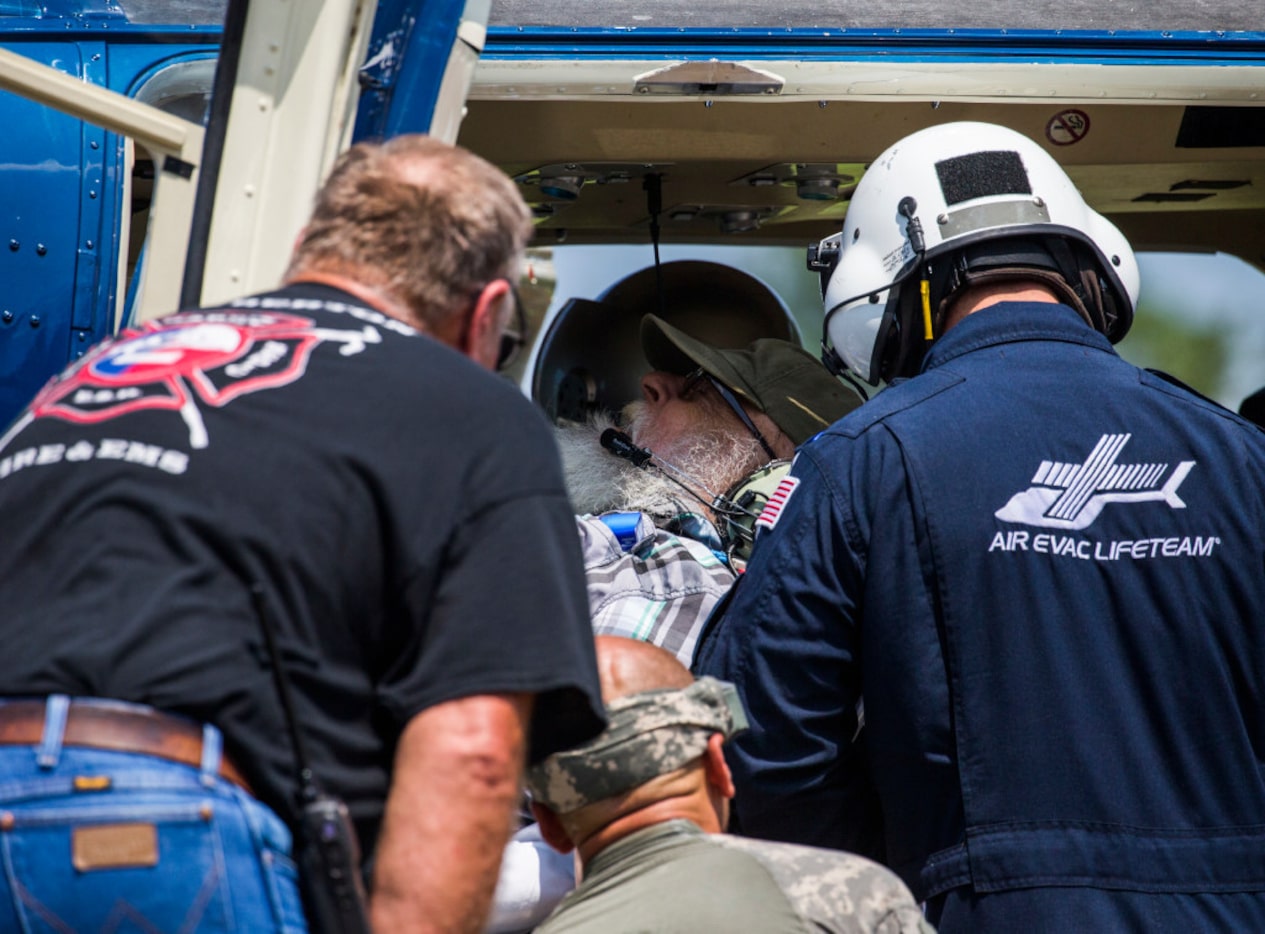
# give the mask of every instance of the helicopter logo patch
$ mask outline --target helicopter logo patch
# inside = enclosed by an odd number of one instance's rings
[[[1127,433],[1103,434],[1088,456],[1083,461],[1065,462],[1043,461],[1033,476],[1029,487],[1013,496],[993,515],[1004,521],[1048,528],[1082,530],[1092,524],[1107,504],[1117,503],[1164,502],[1170,509],[1184,509],[1186,504],[1176,493],[1195,465],[1195,461],[1181,461],[1174,470],[1169,463],[1118,463],[1118,457],[1133,435]]]

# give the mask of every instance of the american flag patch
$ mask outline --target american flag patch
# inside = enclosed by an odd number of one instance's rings
[[[785,506],[800,482],[799,478],[792,476],[786,476],[781,480],[764,507],[755,524],[768,529],[774,528]]]

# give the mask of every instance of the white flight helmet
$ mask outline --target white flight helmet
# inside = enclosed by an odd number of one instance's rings
[[[822,274],[824,307],[823,362],[836,373],[848,370],[869,384],[917,373],[926,348],[938,335],[949,298],[966,284],[1015,278],[1040,279],[1114,343],[1123,337],[1131,324],[1140,284],[1134,251],[1118,229],[1089,207],[1057,162],[1032,140],[1007,128],[978,122],[958,122],[932,127],[912,134],[883,152],[865,172],[852,197],[842,232],[809,248],[809,266]]]

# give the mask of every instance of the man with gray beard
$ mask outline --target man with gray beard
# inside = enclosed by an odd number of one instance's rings
[[[567,488],[581,539],[594,634],[630,637],[659,645],[689,668],[698,638],[712,609],[733,586],[747,552],[725,507],[714,508],[718,493],[742,500],[734,488],[777,467],[784,472],[797,447],[859,405],[860,397],[799,346],[780,339],[762,338],[741,349],[718,349],[693,338],[651,314],[641,321],[642,350],[652,370],[642,380],[642,399],[625,407],[617,427],[609,416],[597,416],[585,424],[563,423],[557,430]],[[541,921],[574,884],[572,862],[543,843],[535,825],[522,829],[506,850],[488,934],[526,931]],[[626,433],[637,456],[651,452],[645,468],[613,454],[600,443],[605,431],[618,427]],[[753,532],[753,515],[740,517]],[[747,508],[759,512],[759,500]]]
[[[642,348],[652,371],[642,379],[642,399],[625,407],[620,426],[640,453],[650,452],[651,460],[641,467],[604,449],[600,439],[613,425],[608,417],[559,427],[558,435],[568,487],[583,547],[594,633],[635,638],[661,646],[689,666],[704,621],[741,572],[742,530],[752,531],[753,515],[736,515],[716,500],[753,476],[789,461],[796,447],[856,407],[861,399],[797,344],[773,338],[758,339],[744,349],[719,349],[698,341],[652,314],[641,325]]]

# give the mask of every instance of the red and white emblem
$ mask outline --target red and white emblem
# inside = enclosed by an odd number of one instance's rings
[[[800,482],[799,478],[788,475],[782,479],[768,500],[756,521],[756,525],[769,529],[774,528],[778,521],[784,509]]]
[[[92,351],[60,379],[49,383],[34,399],[27,418],[54,417],[81,424],[100,422],[144,409],[177,411],[188,426],[192,448],[204,448],[210,443],[197,401],[220,408],[238,396],[288,384],[303,376],[313,348],[327,339],[341,343],[344,354],[361,352],[367,344],[381,342],[381,335],[372,326],[350,330],[318,329],[311,318],[267,311],[185,312],[126,331]]]

